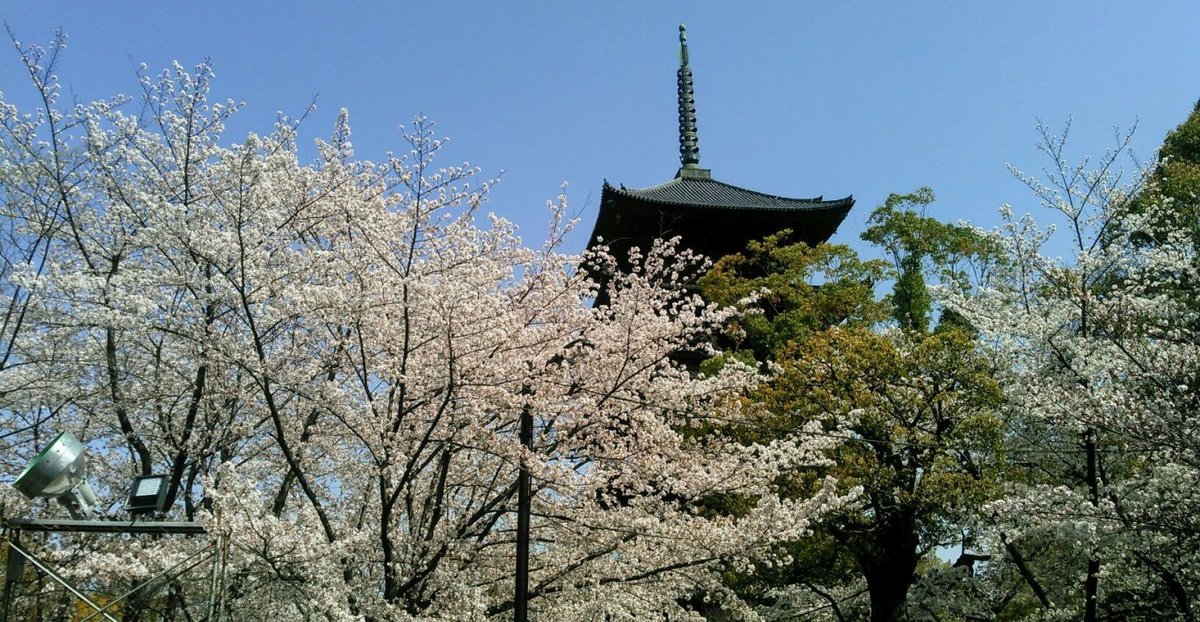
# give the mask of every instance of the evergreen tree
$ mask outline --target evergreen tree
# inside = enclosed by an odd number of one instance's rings
[[[871,620],[908,620],[910,591],[923,565],[937,565],[932,553],[940,547],[962,542],[964,530],[971,531],[977,509],[999,494],[997,445],[1001,427],[996,415],[999,393],[989,361],[979,355],[971,330],[953,322],[942,322],[934,332],[929,329],[932,310],[925,277],[941,280],[961,268],[961,261],[989,250],[985,240],[966,228],[938,223],[913,209],[933,201],[932,192],[925,189],[909,195],[894,195],[872,214],[865,238],[883,247],[892,261],[863,261],[846,246],[778,247],[774,238],[751,246],[746,253],[723,258],[701,282],[706,296],[720,304],[741,301],[752,313],[729,331],[735,340],[777,372],[748,398],[763,409],[760,419],[739,434],[744,440],[783,437],[814,428],[841,441],[827,453],[830,462],[820,469],[798,469],[779,480],[780,490],[803,497],[822,476],[832,475],[845,492],[860,491],[857,502],[816,525],[817,537],[790,546],[791,564],[734,582],[742,589],[757,593],[765,608],[781,614],[823,610],[836,619],[853,619],[867,607]],[[875,283],[889,277],[895,280],[893,294],[881,300],[874,296]]]

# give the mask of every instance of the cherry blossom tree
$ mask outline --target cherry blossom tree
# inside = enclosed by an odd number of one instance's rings
[[[6,430],[2,469],[10,480],[55,430],[70,429],[88,444],[92,485],[106,501],[104,516],[121,515],[120,496],[131,475],[169,474],[168,515],[198,520],[228,541],[227,619],[502,619],[511,614],[517,469],[524,463],[534,479],[530,608],[546,619],[700,619],[688,600],[700,593],[732,615],[753,615],[720,581],[720,573],[769,556],[775,542],[801,538],[815,519],[853,496],[827,477],[806,498],[780,495],[771,484],[783,472],[820,461],[834,440],[798,430],[761,443],[687,432],[699,425],[732,427],[749,415],[736,396],[760,379],[753,366],[735,364],[701,375],[678,362],[733,312],[702,301],[686,283],[704,263],[666,243],[632,257],[633,270],[608,281],[603,305],[591,306],[598,288],[559,247],[567,222],[565,197],[550,206],[551,232],[541,248],[527,248],[511,221],[480,211],[492,184],[470,165],[440,166],[435,159],[444,143],[421,117],[405,133],[406,151],[375,162],[356,158],[345,111],[311,163],[301,162],[298,121],[281,116],[271,132],[225,145],[224,124],[239,106],[210,99],[211,67],[140,74],[140,94],[60,109],[56,65],[65,37],[46,49],[18,46],[42,107],[31,113],[0,102],[0,190],[5,242],[0,280],[6,303],[0,367],[0,429]],[[129,549],[91,540],[42,542],[42,547],[98,593],[111,593],[180,559],[187,543],[160,541]],[[155,609],[182,616],[204,599],[202,585],[176,580],[165,597],[137,599],[124,610],[128,620]],[[702,502],[720,494],[750,500],[737,517],[702,512]],[[53,512],[2,489],[7,516]],[[522,412],[535,421],[533,446],[523,447],[517,431]]]
[[[1197,513],[1200,509],[1199,428],[1196,421],[1200,354],[1194,293],[1182,295],[1181,285],[1195,282],[1198,267],[1194,223],[1178,214],[1194,213],[1196,197],[1157,192],[1154,184],[1144,186],[1140,166],[1123,176],[1120,163],[1131,135],[1118,135],[1118,147],[1093,163],[1071,164],[1066,155],[1066,131],[1057,137],[1043,127],[1041,147],[1051,160],[1045,180],[1018,173],[1061,227],[1039,227],[1031,216],[1017,217],[1005,207],[1006,224],[995,236],[1010,261],[976,297],[946,290],[943,300],[970,321],[1007,370],[1004,376],[1009,424],[1008,453],[1022,469],[1009,479],[1007,496],[990,507],[993,524],[990,547],[999,563],[990,570],[1000,588],[993,591],[996,608],[1041,619],[1196,619],[1200,579]],[[1054,256],[1069,248],[1065,260]],[[1133,196],[1138,209],[1127,209]]]

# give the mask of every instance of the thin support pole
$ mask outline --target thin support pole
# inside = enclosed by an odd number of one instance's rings
[[[3,593],[3,602],[0,606],[0,622],[8,622],[13,600],[16,585],[22,580],[24,571],[24,559],[21,555],[14,553],[10,546],[7,555],[5,582]],[[10,544],[16,541],[16,534],[9,540]]]
[[[525,450],[519,464],[516,569],[514,604],[514,622],[528,622],[528,576],[530,541],[531,487],[527,458],[532,448],[532,434],[533,424],[530,409],[528,406],[522,409],[520,420],[520,442]]]
[[[15,542],[9,541],[9,554],[11,555],[14,550],[53,580],[61,585],[79,599],[98,612],[103,617],[110,622],[120,622],[105,611],[103,607],[99,605],[75,588],[65,579],[47,565],[40,561],[37,557],[26,551]]]
[[[175,576],[181,576],[193,568],[201,563],[204,559],[196,559],[200,554],[205,552],[205,548],[200,550],[190,555],[181,561],[145,580],[117,598],[112,600],[106,604],[99,610],[91,614],[78,622],[87,622],[100,615],[109,609],[122,602],[135,593],[144,589],[159,578],[170,575],[178,568],[190,562],[193,562],[182,570],[178,572]]]
[[[217,612],[217,620],[214,622],[219,622],[227,610],[226,597],[228,593],[227,591],[228,565],[230,543],[228,539],[223,539],[221,554],[221,571],[220,580],[218,588],[219,604],[219,608]]]
[[[224,591],[223,584],[225,561],[224,537],[219,531],[214,538],[214,553],[210,584],[208,611],[205,618],[206,622],[218,622],[221,611],[221,597]]]

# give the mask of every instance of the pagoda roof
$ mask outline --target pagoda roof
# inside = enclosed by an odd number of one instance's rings
[[[713,179],[710,170],[701,167],[693,75],[689,65],[685,26],[680,25],[680,65],[677,71],[680,167],[674,179],[648,188],[632,189],[604,182],[597,219],[587,246],[591,248],[603,244],[617,261],[617,270],[628,270],[629,249],[636,247],[646,251],[659,239],[679,238],[681,247],[713,259],[744,250],[748,242],[787,230],[786,243],[802,242],[814,246],[828,240],[836,231],[854,204],[853,196],[827,201],[821,196],[810,198],[790,198],[746,189]]]
[[[604,183],[597,219],[587,246],[591,248],[602,242],[622,261],[627,250],[634,246],[647,250],[656,240],[680,236],[684,247],[714,259],[743,250],[748,242],[787,230],[791,231],[788,242],[802,242],[814,246],[827,240],[833,235],[854,204],[853,197],[827,201],[820,197],[805,199],[788,198],[744,189],[706,177],[690,176],[686,173],[668,182],[644,189],[631,189]]]
[[[681,175],[667,182],[644,189],[628,189],[623,186],[613,187],[605,180],[605,191],[637,201],[668,206],[716,208],[724,210],[817,211],[848,211],[854,203],[852,196],[834,200],[826,201],[820,196],[812,198],[790,198],[749,190],[710,178],[686,176]]]

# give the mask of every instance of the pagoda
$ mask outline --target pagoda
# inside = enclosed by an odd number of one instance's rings
[[[689,65],[685,25],[680,25],[680,65],[678,72],[679,139],[681,166],[674,178],[664,183],[644,189],[630,189],[622,185],[615,187],[604,181],[597,220],[587,248],[604,244],[624,268],[630,248],[649,249],[655,240],[680,236],[682,247],[715,259],[744,250],[747,243],[787,229],[792,232],[787,241],[815,245],[830,239],[855,202],[851,196],[827,201],[822,198],[788,198],[746,189],[716,180],[709,170],[700,167],[696,112],[692,71]]]

